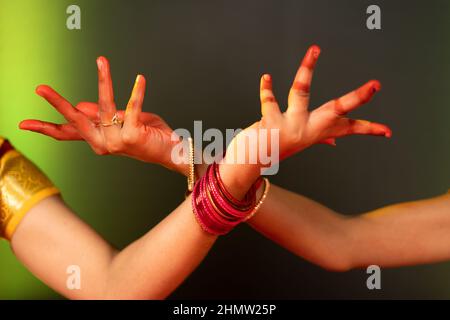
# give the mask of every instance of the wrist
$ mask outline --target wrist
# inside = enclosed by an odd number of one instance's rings
[[[242,199],[260,175],[260,169],[258,165],[250,164],[230,164],[222,163],[219,167],[219,171],[223,182],[228,191],[237,199]]]

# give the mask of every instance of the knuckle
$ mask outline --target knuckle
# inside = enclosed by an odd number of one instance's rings
[[[115,142],[107,142],[106,144],[106,148],[109,153],[114,154],[118,153],[122,150],[122,146],[121,143]]]
[[[296,89],[293,89],[293,93],[297,98],[308,99],[310,98],[310,94],[309,92]]]
[[[347,113],[342,103],[339,99],[336,99],[332,101],[332,105],[335,113],[337,116],[343,116]]]
[[[292,92],[298,96],[303,97],[309,98],[310,94],[310,84],[298,81],[297,81],[293,84],[292,88]]]
[[[100,148],[93,148],[93,150],[97,155],[101,155],[101,156],[109,154],[109,153],[106,149]]]
[[[266,97],[261,97],[261,104],[270,103],[276,103],[275,97],[273,96],[264,96]]]
[[[301,132],[293,132],[293,133],[289,135],[288,139],[288,143],[290,143],[292,145],[297,145],[302,142],[302,140],[303,136]]]

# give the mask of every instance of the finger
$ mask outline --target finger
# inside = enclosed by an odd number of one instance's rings
[[[319,142],[319,144],[325,144],[335,147],[336,145],[336,139],[334,138],[327,138],[329,139],[325,139]]]
[[[47,100],[59,113],[63,115],[65,119],[75,127],[85,139],[90,140],[94,139],[94,129],[92,122],[81,112],[77,109],[73,107],[70,103],[50,87],[45,85],[41,85],[36,88],[36,93]]]
[[[135,82],[132,92],[131,96],[127,105],[125,115],[125,120],[124,127],[135,126],[139,123],[140,113],[141,115],[143,101],[144,99],[146,83],[145,77],[141,75],[138,75]]]
[[[53,138],[57,140],[83,140],[83,139],[77,130],[73,125],[69,124],[58,124],[37,120],[23,120],[19,125],[19,129],[26,130],[36,132]]]
[[[313,76],[313,71],[321,51],[317,44],[310,47],[305,55],[296,75],[289,93],[288,102],[288,112],[296,111],[301,110],[299,111],[307,110],[309,104],[310,92],[310,88]]]
[[[109,62],[106,58],[101,56],[97,59],[98,73],[99,105],[99,111],[100,121],[103,125],[100,126],[103,137],[104,148],[109,152],[114,154],[116,153],[120,153],[122,149],[122,144],[120,136],[120,131],[121,127],[118,125],[111,125],[116,113],[116,108],[114,100],[113,88],[111,75]]]
[[[114,99],[112,80],[111,75],[109,61],[105,57],[101,56],[102,57],[97,58],[98,74],[98,80],[99,102],[99,109],[100,117],[101,121],[106,122],[110,121],[115,114],[116,110]]]
[[[84,115],[75,108],[64,98],[49,86],[45,85],[39,85],[36,89],[36,93],[40,96],[47,100],[61,115],[63,115],[66,120],[71,123],[76,123],[84,121],[85,118]]]
[[[341,137],[351,135],[365,135],[384,136],[388,138],[392,137],[392,132],[390,128],[383,124],[368,121],[364,120],[356,120],[347,118],[339,119],[337,125],[333,127],[331,134],[334,137]]]
[[[375,80],[371,80],[359,88],[335,100],[330,101],[323,106],[326,109],[333,112],[338,116],[342,116],[364,104],[370,101],[376,92],[381,89],[381,85],[379,81]]]
[[[261,110],[262,116],[269,116],[277,114],[280,114],[280,110],[277,102],[274,95],[272,85],[272,78],[269,74],[265,74],[261,77],[260,84],[260,92]]]
[[[99,110],[98,105],[97,103],[87,102],[80,102],[76,107],[79,111],[83,112],[90,120],[94,122],[98,122],[99,120]]]

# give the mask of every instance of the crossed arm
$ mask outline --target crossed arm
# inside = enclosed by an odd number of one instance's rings
[[[256,229],[289,250],[325,268],[339,271],[370,264],[393,266],[435,262],[449,258],[446,248],[447,231],[450,227],[448,195],[434,199],[389,207],[351,218],[340,215],[308,199],[274,186],[259,212],[249,223]],[[21,123],[21,128],[42,133],[60,140],[86,140],[97,154],[111,153],[125,155],[149,162],[156,162],[184,174],[188,172],[187,166],[176,166],[168,160],[174,143],[170,138],[172,129],[156,115],[141,112],[146,79],[138,77],[125,113],[117,110],[118,117],[124,120],[123,128],[115,127],[102,128],[98,123],[110,121],[116,111],[112,93],[112,84],[107,59],[100,57],[99,62],[99,103],[82,103],[74,107],[48,86],[40,86],[36,92],[45,98],[67,119],[68,123],[60,125],[37,120],[27,120]],[[369,101],[381,85],[376,81],[370,81],[358,89],[338,99],[332,100],[311,112],[307,110],[312,72],[320,51],[317,47],[310,47],[296,75],[289,97],[289,106],[286,112],[281,113],[272,90],[272,78],[264,75],[261,80],[261,96],[262,120],[255,123],[250,127],[280,128],[280,156],[285,158],[314,144],[323,142],[334,145],[336,138],[354,134],[366,134],[390,137],[391,131],[384,125],[361,120],[353,120],[346,117],[347,113]],[[113,249],[104,249],[105,260],[98,265],[111,267],[96,288],[103,288],[113,279],[117,279],[127,264],[132,260],[139,270],[131,279],[126,276],[126,284],[139,282],[145,273],[147,260],[143,258],[142,252],[148,252],[145,248],[153,248],[159,253],[158,236],[172,244],[166,235],[174,231],[159,226],[118,255]],[[192,216],[189,203],[185,203],[161,223],[168,228],[169,222],[183,228],[192,228],[192,247],[182,248],[187,253],[197,252],[196,259],[185,258],[190,262],[180,275],[174,271],[164,279],[176,278],[172,285],[159,292],[159,297],[165,296],[189,273],[202,258],[214,241],[200,231]],[[262,168],[258,165],[222,165],[221,173],[227,184],[234,186],[230,191],[237,196],[244,195]],[[99,246],[107,248],[103,241],[85,226],[87,235]],[[178,222],[174,217],[180,217],[183,207],[189,214]],[[174,236],[173,244],[185,243]],[[204,249],[195,251],[196,244]],[[155,256],[149,253],[148,259]],[[32,269],[33,260],[29,264]],[[160,267],[167,267],[161,263]]]
[[[213,245],[217,237],[205,233],[198,225],[192,213],[189,198],[150,231],[121,251],[116,250],[70,210],[57,195],[42,201],[28,212],[13,235],[11,246],[16,256],[34,274],[55,290],[70,299],[162,299],[172,292],[199,264]],[[273,185],[259,213],[248,222],[251,226],[270,239],[294,253],[328,270],[343,271],[373,264],[388,267],[438,262],[449,259],[450,227],[450,193],[431,199],[394,205],[352,217],[341,215],[309,199]],[[71,265],[78,265],[81,270],[81,290],[71,290],[66,286],[67,279],[66,268]]]
[[[192,213],[189,198],[146,234],[121,251],[115,249],[72,212],[58,196],[53,196],[40,202],[29,211],[20,223],[11,240],[11,247],[18,259],[35,275],[56,291],[71,299],[163,299],[173,291],[200,263],[215,242],[216,237],[203,232],[197,223]],[[81,288],[73,290],[66,285],[68,276],[66,269],[73,264],[80,267]]]

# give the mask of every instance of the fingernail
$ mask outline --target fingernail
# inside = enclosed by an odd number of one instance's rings
[[[263,77],[264,80],[267,81],[271,81],[271,76],[268,74],[264,74]]]
[[[311,50],[314,58],[317,59],[319,56],[321,52],[321,50],[319,46],[315,45],[313,45],[312,47],[311,45]]]
[[[141,80],[143,76],[139,74],[138,74],[135,81],[135,85],[137,85]]]
[[[41,90],[41,85],[40,85],[36,87],[35,92],[36,94],[41,95],[40,88]]]
[[[375,80],[374,82],[373,80],[372,87],[373,92],[376,92],[381,90],[381,83],[379,81]]]
[[[102,57],[98,57],[96,61],[97,63],[98,68],[100,71],[103,67],[103,62],[101,58]]]

